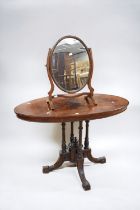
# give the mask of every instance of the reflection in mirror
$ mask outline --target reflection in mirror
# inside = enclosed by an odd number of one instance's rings
[[[68,37],[60,41],[54,49],[52,57],[52,65],[51,63],[52,69],[52,75],[55,82],[60,89],[66,92],[76,92],[83,88],[87,83],[88,82],[89,72],[89,57],[86,49],[84,45],[77,39],[72,38]]]

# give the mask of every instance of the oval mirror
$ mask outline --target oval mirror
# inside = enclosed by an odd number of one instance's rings
[[[67,36],[60,39],[55,45],[52,52],[51,63],[51,72],[53,79],[55,83],[59,88],[65,92],[72,93],[76,92],[80,90],[87,84],[89,76],[90,68],[90,62],[89,57],[88,50],[85,44],[79,38],[71,36]]]

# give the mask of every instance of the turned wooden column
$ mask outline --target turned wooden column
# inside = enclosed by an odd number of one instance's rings
[[[71,122],[71,129],[70,142],[73,143],[74,141],[74,122]]]
[[[86,132],[84,145],[84,149],[88,149],[89,147],[89,133],[88,135],[89,131],[89,120],[84,121],[86,122]]]
[[[83,160],[82,149],[82,133],[83,125],[82,127],[83,122],[81,121],[79,121],[79,135],[78,148],[78,158],[82,158]]]
[[[81,121],[79,121],[79,147],[82,148],[82,133],[83,125],[82,127],[83,122]]]
[[[62,123],[62,153],[66,153],[66,145],[65,132],[65,124],[67,123],[63,122]]]

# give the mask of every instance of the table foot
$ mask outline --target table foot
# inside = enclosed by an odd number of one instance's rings
[[[87,181],[85,176],[83,164],[84,164],[84,159],[78,159],[77,162],[77,167],[78,171],[82,184],[83,189],[86,190],[86,191],[91,189],[89,182]]]
[[[91,153],[91,149],[88,149],[86,152],[86,156],[91,162],[98,163],[102,163],[100,164],[106,163],[106,158],[104,156],[102,157],[97,158],[93,157]]]
[[[44,173],[48,173],[59,168],[64,162],[64,157],[61,153],[58,159],[54,165],[48,166],[43,166],[42,172]]]

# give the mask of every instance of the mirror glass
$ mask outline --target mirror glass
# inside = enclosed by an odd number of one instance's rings
[[[56,46],[53,51],[51,63],[52,76],[54,81],[58,87],[62,90],[66,92],[72,93],[76,92],[80,90],[86,85],[88,81],[90,65],[89,61],[89,57],[87,51],[85,47],[78,39],[69,37],[61,40]]]

